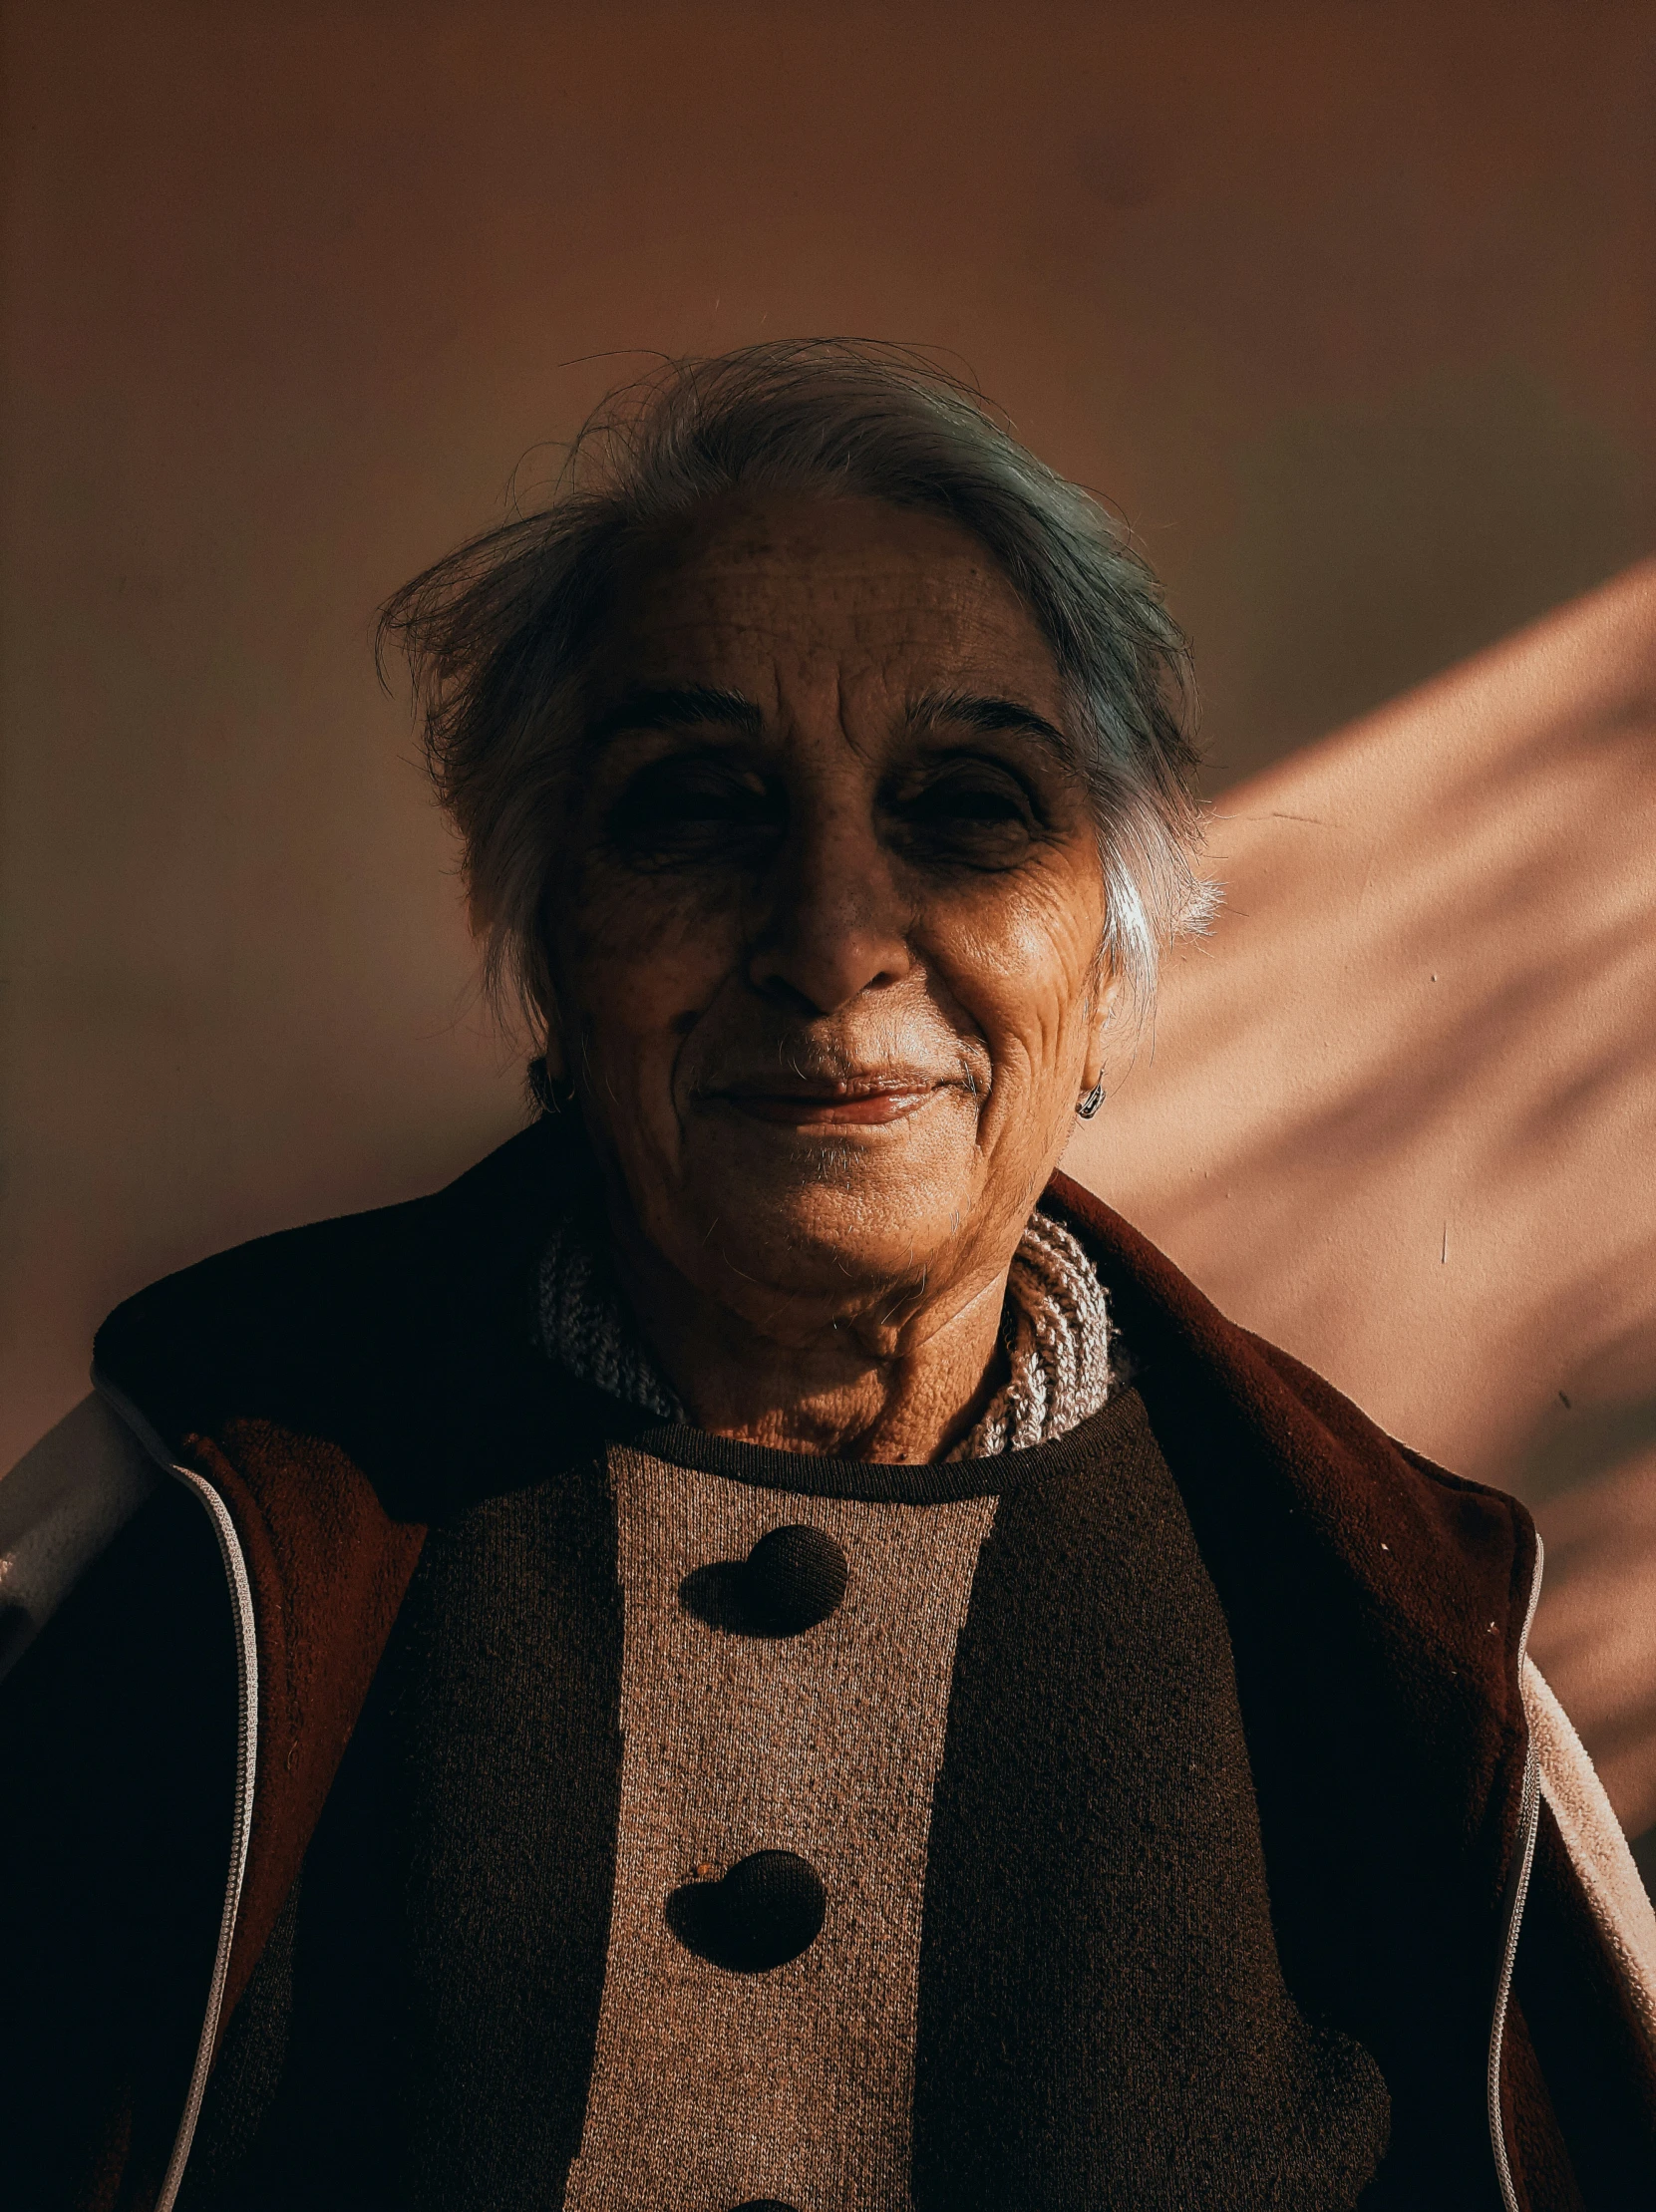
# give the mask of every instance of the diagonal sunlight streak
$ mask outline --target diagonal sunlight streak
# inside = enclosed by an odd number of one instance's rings
[[[1065,1164],[1147,1230],[1230,1313],[1317,1366],[1398,1435],[1453,1467],[1524,1495],[1550,1545],[1533,1650],[1586,1738],[1629,1833],[1656,1826],[1656,562],[1649,562],[1225,795],[1212,823],[1210,865],[1227,889],[1215,934],[1171,960],[1157,1023],[1100,1118],[1079,1133]]]

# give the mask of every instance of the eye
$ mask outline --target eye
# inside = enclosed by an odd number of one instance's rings
[[[636,865],[666,866],[725,856],[756,841],[768,841],[786,830],[784,797],[761,778],[737,764],[701,756],[672,756],[649,765],[631,780],[609,810],[606,826],[610,841]]]
[[[1015,866],[1039,831],[1039,819],[1031,794],[1018,776],[1000,763],[984,760],[953,761],[891,798],[900,836],[920,858],[992,868]]]

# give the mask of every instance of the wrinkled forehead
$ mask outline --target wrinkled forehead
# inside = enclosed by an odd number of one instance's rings
[[[1062,711],[1062,685],[1049,645],[1023,600],[974,536],[945,519],[865,498],[728,501],[648,550],[619,589],[588,683],[591,705],[601,709],[605,694],[641,683],[698,683],[734,687],[763,706],[782,696],[829,688],[879,699],[966,683],[1014,695],[1055,720]]]

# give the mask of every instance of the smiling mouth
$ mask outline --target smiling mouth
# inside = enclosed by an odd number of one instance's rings
[[[713,1094],[714,1099],[748,1118],[795,1128],[832,1130],[888,1124],[907,1117],[946,1090],[959,1088],[954,1082],[903,1074],[895,1077],[788,1083],[769,1079],[762,1084],[738,1085]]]

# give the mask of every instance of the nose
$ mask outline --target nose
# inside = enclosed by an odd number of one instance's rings
[[[770,907],[750,957],[748,976],[763,998],[807,1017],[833,1014],[867,991],[896,984],[912,972],[915,964],[908,942],[910,919],[898,892],[891,861],[869,821],[846,809],[801,826],[786,841],[769,883]]]

